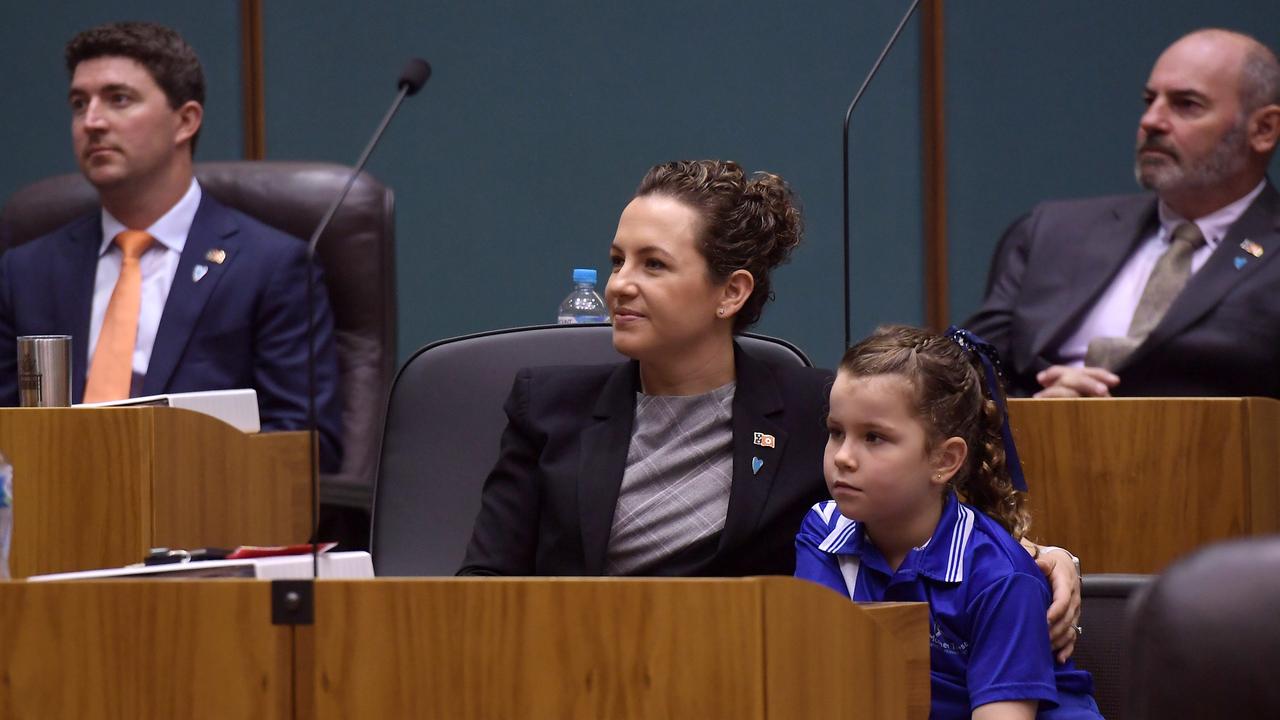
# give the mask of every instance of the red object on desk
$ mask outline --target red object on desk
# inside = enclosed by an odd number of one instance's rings
[[[279,546],[241,546],[225,557],[230,560],[295,555],[308,555],[313,552],[324,553],[337,546],[338,542],[327,542],[316,544],[299,544]]]

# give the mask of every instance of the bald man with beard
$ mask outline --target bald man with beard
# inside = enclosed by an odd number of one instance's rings
[[[1013,393],[1041,397],[1168,396],[1280,396],[1280,197],[1266,173],[1280,133],[1280,68],[1275,53],[1248,35],[1219,29],[1203,29],[1184,36],[1159,55],[1144,90],[1146,108],[1138,124],[1134,173],[1145,194],[1044,202],[1012,225],[1000,242],[983,305],[966,326],[994,344],[1002,355]]]

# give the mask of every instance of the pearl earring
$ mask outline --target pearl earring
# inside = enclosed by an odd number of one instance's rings
[[[716,313],[718,317],[723,317],[725,314],[725,309],[722,307],[717,309]]]

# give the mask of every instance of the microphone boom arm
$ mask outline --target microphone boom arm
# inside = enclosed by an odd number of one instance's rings
[[[307,356],[307,425],[309,432],[311,479],[311,534],[313,569],[313,579],[319,579],[318,564],[318,495],[319,475],[317,446],[318,424],[315,396],[316,392],[315,343],[315,294],[314,261],[319,240],[356,181],[390,122],[407,96],[415,94],[429,79],[431,72],[430,65],[418,57],[409,62],[400,78],[397,95],[359,157],[343,188],[330,205],[308,241],[306,256],[306,304],[307,324],[306,328]]]
[[[851,102],[844,116],[843,131],[842,173],[843,181],[842,210],[843,234],[843,255],[844,345],[841,353],[851,345],[851,315],[850,306],[851,296],[850,273],[850,205],[849,130],[852,113],[904,29],[907,23],[918,7],[920,0],[914,0],[910,6],[876,60]]]

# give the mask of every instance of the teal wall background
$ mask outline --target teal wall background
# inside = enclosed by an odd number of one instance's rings
[[[840,355],[840,123],[850,97],[907,3],[887,0],[782,4],[760,0],[610,4],[579,2],[384,2],[361,8],[334,1],[268,0],[264,10],[268,158],[353,162],[393,95],[395,80],[405,59],[418,54],[436,70],[424,92],[407,102],[369,168],[397,191],[401,357],[431,340],[463,333],[551,320],[574,265],[607,269],[607,249],[618,215],[644,171],[654,162],[683,157],[725,157],[788,177],[804,202],[808,240],[776,277],[777,298],[758,330],[795,340],[821,365],[832,365]],[[1126,191],[1141,86],[1158,51],[1183,31],[1208,24],[1247,28],[1275,47],[1280,44],[1280,2],[1244,0],[1210,9],[1201,1],[1030,3],[973,0],[945,4],[951,309],[955,320],[976,308],[991,250],[1005,225],[1041,198]],[[241,154],[238,2],[179,4],[150,0],[69,1],[49,6],[8,6],[0,12],[1,128],[11,147],[0,167],[0,198],[43,176],[72,171],[61,47],[75,31],[109,19],[149,19],[173,25],[193,43],[204,62],[210,93],[198,160],[234,159]],[[881,322],[923,321],[918,17],[861,106],[853,124],[854,264],[853,330],[856,338]]]
[[[840,351],[840,129],[845,105],[901,10],[898,3],[820,4],[802,10],[776,2],[652,2],[633,4],[491,2],[406,4],[353,9],[345,3],[274,0],[266,5],[267,153],[272,158],[316,157],[351,163],[391,97],[404,58],[421,54],[436,70],[427,88],[402,109],[370,170],[398,191],[401,354],[435,338],[498,327],[552,321],[574,266],[596,266],[603,279],[617,218],[646,169],[658,161],[690,157],[722,157],[781,174],[792,182],[807,208],[808,240],[776,277],[776,300],[759,329],[794,340],[822,364],[834,363]],[[919,227],[920,210],[917,36],[911,34],[860,114],[856,195],[860,217],[858,293],[853,300],[862,328],[883,317],[915,322],[921,317]]]

